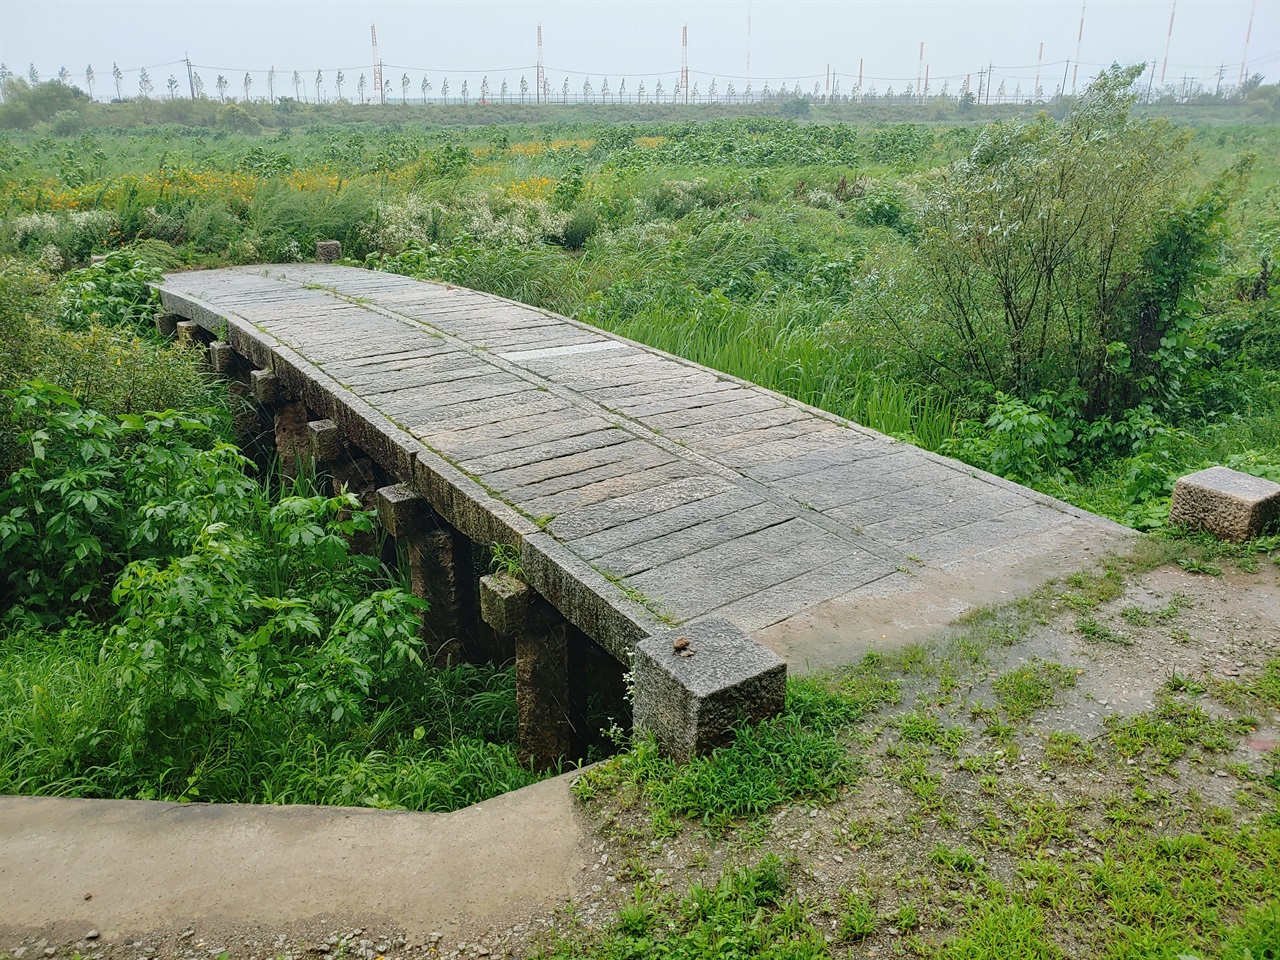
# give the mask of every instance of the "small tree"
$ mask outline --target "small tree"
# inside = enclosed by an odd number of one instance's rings
[[[250,91],[253,83],[253,79],[247,70],[243,79],[244,101],[247,103],[250,99]]]
[[[1212,272],[1221,221],[1244,181],[1244,168],[1231,172],[1198,196],[1187,195],[1191,136],[1163,120],[1136,120],[1129,113],[1138,96],[1131,87],[1144,68],[1104,70],[1060,123],[1046,117],[987,128],[966,158],[956,162],[928,190],[918,214],[919,261],[929,292],[923,299],[929,318],[885,318],[902,333],[904,349],[913,352],[925,343],[930,365],[941,361],[958,376],[973,377],[1029,403],[1051,390],[1087,419],[1119,417],[1138,403],[1169,406],[1176,400],[1191,354],[1187,334],[1195,291]]]
[[[642,102],[646,91],[645,88],[645,84],[643,80],[641,80],[638,85],[637,90],[637,103]]]
[[[382,96],[382,102],[386,103],[391,101],[393,94],[393,88],[391,80],[389,78],[384,81]]]
[[[321,91],[321,87],[323,80],[323,75],[321,70],[317,70],[314,83],[316,95],[316,103],[318,104],[322,102]]]
[[[427,102],[428,95],[432,88],[433,87],[424,73],[421,83],[421,88],[422,101],[425,106]]]
[[[570,87],[570,82],[568,77],[566,77],[562,86],[562,99],[563,103],[567,104]]]
[[[197,72],[193,72],[192,79],[192,83],[194,88],[195,96],[200,98],[204,98],[204,83],[201,75]]]
[[[221,102],[225,102],[225,93],[229,86],[229,83],[224,75],[218,75],[215,82],[215,88],[217,91]]]
[[[469,95],[469,89],[468,91],[469,83],[465,78],[462,84],[460,93],[462,101],[465,105],[468,101]]]
[[[660,103],[664,94],[664,88],[661,79],[657,79],[654,92],[655,98]]]
[[[345,82],[345,74],[343,70],[338,70],[335,76],[336,99],[340,102],[343,100],[342,89]]]
[[[85,75],[86,83],[90,98],[93,99],[94,95],[94,83],[96,79],[94,69],[90,63],[86,68]]]
[[[411,84],[410,79],[406,71],[402,76],[401,80],[402,96],[402,105],[407,106],[407,97]]]
[[[520,100],[521,104],[525,103],[526,97],[528,93],[529,85],[527,80],[523,75],[519,82]]]
[[[113,80],[116,88],[117,96],[117,100],[123,99],[122,91],[123,73],[115,62],[113,63],[112,72]]]
[[[588,77],[584,80],[582,89],[584,101],[590,102],[593,92],[593,87]]]
[[[601,98],[601,102],[607,102],[610,92],[609,82],[607,76],[603,78],[600,92]]]
[[[481,102],[486,103],[489,101],[490,91],[490,87],[487,75],[482,78],[480,90],[480,98]]]
[[[0,63],[0,101],[3,101],[5,97],[5,89],[9,81],[13,75],[6,63]]]
[[[505,104],[507,101],[509,88],[507,80],[504,78],[501,84],[499,94],[500,101]]]
[[[295,90],[295,100],[301,101],[303,98],[301,92],[301,85],[302,83],[299,70],[293,71],[292,80]]]
[[[70,72],[65,66],[60,67],[57,75],[57,79],[60,84],[65,85],[69,84]]]
[[[166,84],[168,92],[169,99],[172,100],[176,98],[179,85],[177,78],[171,74],[168,79]]]
[[[34,87],[38,85],[40,81],[40,77],[38,69],[35,67],[34,63],[29,63],[28,78],[31,86]]]
[[[148,99],[154,88],[146,68],[141,68],[139,75],[139,93],[142,99]]]
[[[709,86],[708,91],[709,102],[715,103],[717,94],[717,82],[716,78],[713,78]]]
[[[276,102],[275,91],[275,86],[276,70],[274,66],[271,66],[267,74],[268,101],[274,104]]]
[[[362,105],[365,103],[365,93],[367,82],[365,74],[361,73],[358,79],[357,86],[359,100]]]
[[[618,102],[623,102],[626,94],[626,79],[623,78],[618,88],[617,94]]]

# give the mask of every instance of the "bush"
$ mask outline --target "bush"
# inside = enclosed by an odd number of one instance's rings
[[[599,226],[599,219],[594,209],[588,206],[579,206],[572,211],[565,223],[563,230],[562,240],[565,247],[571,250],[581,250],[589,239],[594,236]]]

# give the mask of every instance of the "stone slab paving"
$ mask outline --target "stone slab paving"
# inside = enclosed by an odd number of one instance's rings
[[[322,416],[355,417],[394,438],[367,451],[399,475],[423,467],[427,478],[410,477],[450,520],[458,485],[467,480],[470,507],[498,518],[498,526],[538,553],[533,585],[620,656],[644,634],[700,618],[725,617],[788,659],[792,669],[849,662],[870,646],[915,639],[974,605],[1006,599],[1122,546],[1129,533],[1115,524],[956,461],[926,452],[751,384],[553,314],[475,291],[354,268],[325,265],[282,265],[170,274],[160,289],[166,309],[201,323],[259,364],[290,370],[307,378],[305,397]]]

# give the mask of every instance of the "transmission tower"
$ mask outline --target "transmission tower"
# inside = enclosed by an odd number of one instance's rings
[[[1078,33],[1075,63],[1075,67],[1072,74],[1072,93],[1075,94],[1076,90],[1082,40],[1084,23],[1085,11],[1087,0],[1082,0],[1082,6]]]
[[[916,86],[915,91],[917,98],[920,99],[921,88],[923,80],[924,60],[924,41],[920,41],[919,56],[919,60]]]
[[[1176,0],[1173,1],[1166,42],[1166,48],[1161,71],[1161,82],[1163,87],[1165,81],[1166,73],[1174,19],[1176,15]]]
[[[1238,84],[1242,86],[1247,76],[1247,57],[1256,6],[1257,0],[1253,0],[1247,28]]]
[[[536,95],[536,102],[541,102],[544,94],[545,82],[545,78],[543,52],[543,43],[541,25],[537,25],[537,49],[536,82],[537,86]]]
[[[383,85],[382,68],[382,62],[379,57],[376,33],[376,25],[371,23],[371,31],[373,62],[373,73],[374,85],[378,92],[379,103],[385,103],[385,98]]]
[[[687,24],[683,26],[682,35],[681,74],[680,80],[681,84],[681,91],[684,97],[684,101],[687,105],[689,96],[689,77],[687,51]]]

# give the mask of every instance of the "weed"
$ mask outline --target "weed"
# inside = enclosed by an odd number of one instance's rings
[[[1034,659],[1027,664],[1007,672],[996,679],[993,684],[993,691],[1006,715],[1015,723],[1026,719],[1037,710],[1051,703],[1059,690],[1075,686],[1077,673],[1056,663]]]

